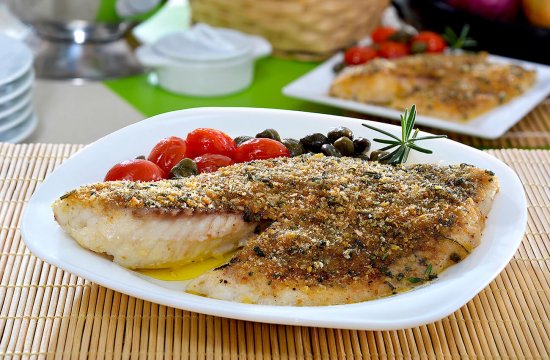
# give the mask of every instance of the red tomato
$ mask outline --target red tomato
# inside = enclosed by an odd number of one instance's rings
[[[414,46],[415,43],[424,43],[426,47],[426,52],[433,53],[438,53],[443,52],[446,47],[446,42],[442,36],[434,32],[428,31],[421,32],[412,39],[412,45]]]
[[[378,27],[371,33],[371,37],[374,43],[381,43],[387,41],[390,36],[397,32],[397,29],[390,27]]]
[[[388,59],[397,58],[405,56],[409,54],[409,49],[404,43],[393,42],[385,42],[381,44],[378,53],[381,57],[388,58]]]
[[[352,47],[345,51],[344,60],[347,65],[357,65],[365,63],[377,57],[377,51],[369,47]]]
[[[142,181],[144,182],[161,180],[166,178],[166,173],[161,168],[151,161],[140,159],[135,159],[133,160],[127,160],[113,166],[106,175],[104,181],[128,180],[131,181]]]
[[[290,154],[287,148],[281,143],[275,140],[264,138],[255,138],[247,141],[238,146],[235,153],[235,161],[238,163],[254,160],[260,160],[281,157],[290,157]]]
[[[236,146],[232,138],[226,134],[218,130],[206,128],[199,128],[187,134],[187,157],[193,159],[198,156],[205,154],[217,154],[226,156],[233,158]]]
[[[199,173],[204,173],[213,172],[217,171],[220,167],[222,167],[234,164],[234,161],[230,158],[226,156],[217,154],[205,154],[195,158],[194,160],[197,166]]]
[[[173,167],[186,156],[186,148],[187,148],[185,140],[178,137],[172,136],[159,141],[152,150],[148,157],[148,160],[153,162],[159,166],[167,175]]]

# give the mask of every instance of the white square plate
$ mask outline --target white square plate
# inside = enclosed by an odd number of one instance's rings
[[[439,278],[428,285],[394,296],[356,304],[318,307],[292,307],[245,304],[212,299],[184,293],[184,283],[158,281],[122,267],[105,258],[83,248],[64,233],[54,220],[50,205],[57,198],[69,190],[85,184],[101,181],[108,170],[113,164],[148,152],[159,139],[172,135],[183,136],[198,127],[212,127],[226,132],[231,136],[252,135],[267,128],[276,128],[282,136],[298,138],[314,132],[325,132],[336,126],[347,126],[356,134],[372,138],[376,133],[361,126],[361,122],[354,119],[318,114],[266,109],[204,108],[166,113],[132,125],[107,136],[86,147],[66,161],[47,177],[31,198],[22,220],[21,231],[26,244],[35,255],[56,266],[109,288],[146,300],[191,311],[232,318],[282,324],[358,329],[393,329],[410,327],[432,322],[448,315],[461,307],[486,286],[506,265],[522,240],[527,220],[526,200],[522,186],[516,174],[502,162],[487,154],[447,139],[428,140],[423,144],[434,151],[433,155],[411,153],[409,162],[469,163],[495,172],[499,179],[501,187],[489,216],[480,246],[474,250],[470,256],[441,274]],[[394,134],[400,134],[400,128],[395,125],[370,123]]]
[[[416,123],[439,129],[485,138],[494,139],[501,136],[550,94],[550,66],[543,65],[514,59],[490,55],[488,61],[503,63],[516,64],[537,72],[537,79],[533,87],[522,95],[505,104],[498,107],[467,122],[459,122],[425,116],[420,113]],[[401,112],[391,108],[342,99],[329,96],[329,89],[335,77],[333,66],[342,61],[342,54],[337,54],[313,70],[283,88],[283,93],[287,96],[342,108],[372,115],[379,116],[394,120],[399,120]]]

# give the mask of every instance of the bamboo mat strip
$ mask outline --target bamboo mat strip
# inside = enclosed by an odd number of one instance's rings
[[[488,149],[512,148],[533,149],[550,148],[550,99],[546,99],[503,135],[497,139],[484,139],[472,136],[448,132],[438,129],[420,126],[420,129],[432,133],[441,134],[445,134],[452,139],[477,148]],[[345,115],[365,119],[370,119],[386,123],[395,124],[395,122],[382,118],[376,117],[354,112],[346,112]]]
[[[319,359],[367,358],[384,359],[489,358],[509,358],[548,359],[550,352],[550,150],[492,150],[488,152],[509,164],[520,175],[526,191],[529,217],[526,235],[512,261],[492,283],[469,303],[445,319],[420,327],[395,331],[359,331],[271,325],[213,317],[158,305],[115,292],[63,271],[37,259],[25,247],[18,228],[24,206],[36,188],[53,169],[81,147],[76,145],[20,145],[0,144],[0,358],[30,358],[81,359],[89,358],[122,359],[168,358],[211,359]]]

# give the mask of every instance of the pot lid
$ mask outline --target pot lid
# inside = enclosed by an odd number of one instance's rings
[[[251,49],[253,44],[249,36],[234,30],[219,28],[214,28],[204,24],[197,24],[190,29],[169,34],[163,37],[153,44],[153,50],[160,55],[172,58],[176,60],[209,61],[227,60],[247,54]]]

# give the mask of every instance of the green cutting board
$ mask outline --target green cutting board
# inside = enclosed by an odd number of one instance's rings
[[[148,117],[170,111],[199,107],[258,107],[294,110],[341,115],[341,110],[287,97],[282,94],[282,88],[319,65],[315,62],[303,62],[278,59],[270,57],[258,61],[256,65],[254,81],[249,88],[239,93],[227,96],[210,98],[189,97],[171,93],[150,84],[147,75],[143,75],[108,81],[104,84],[138,110]]]

